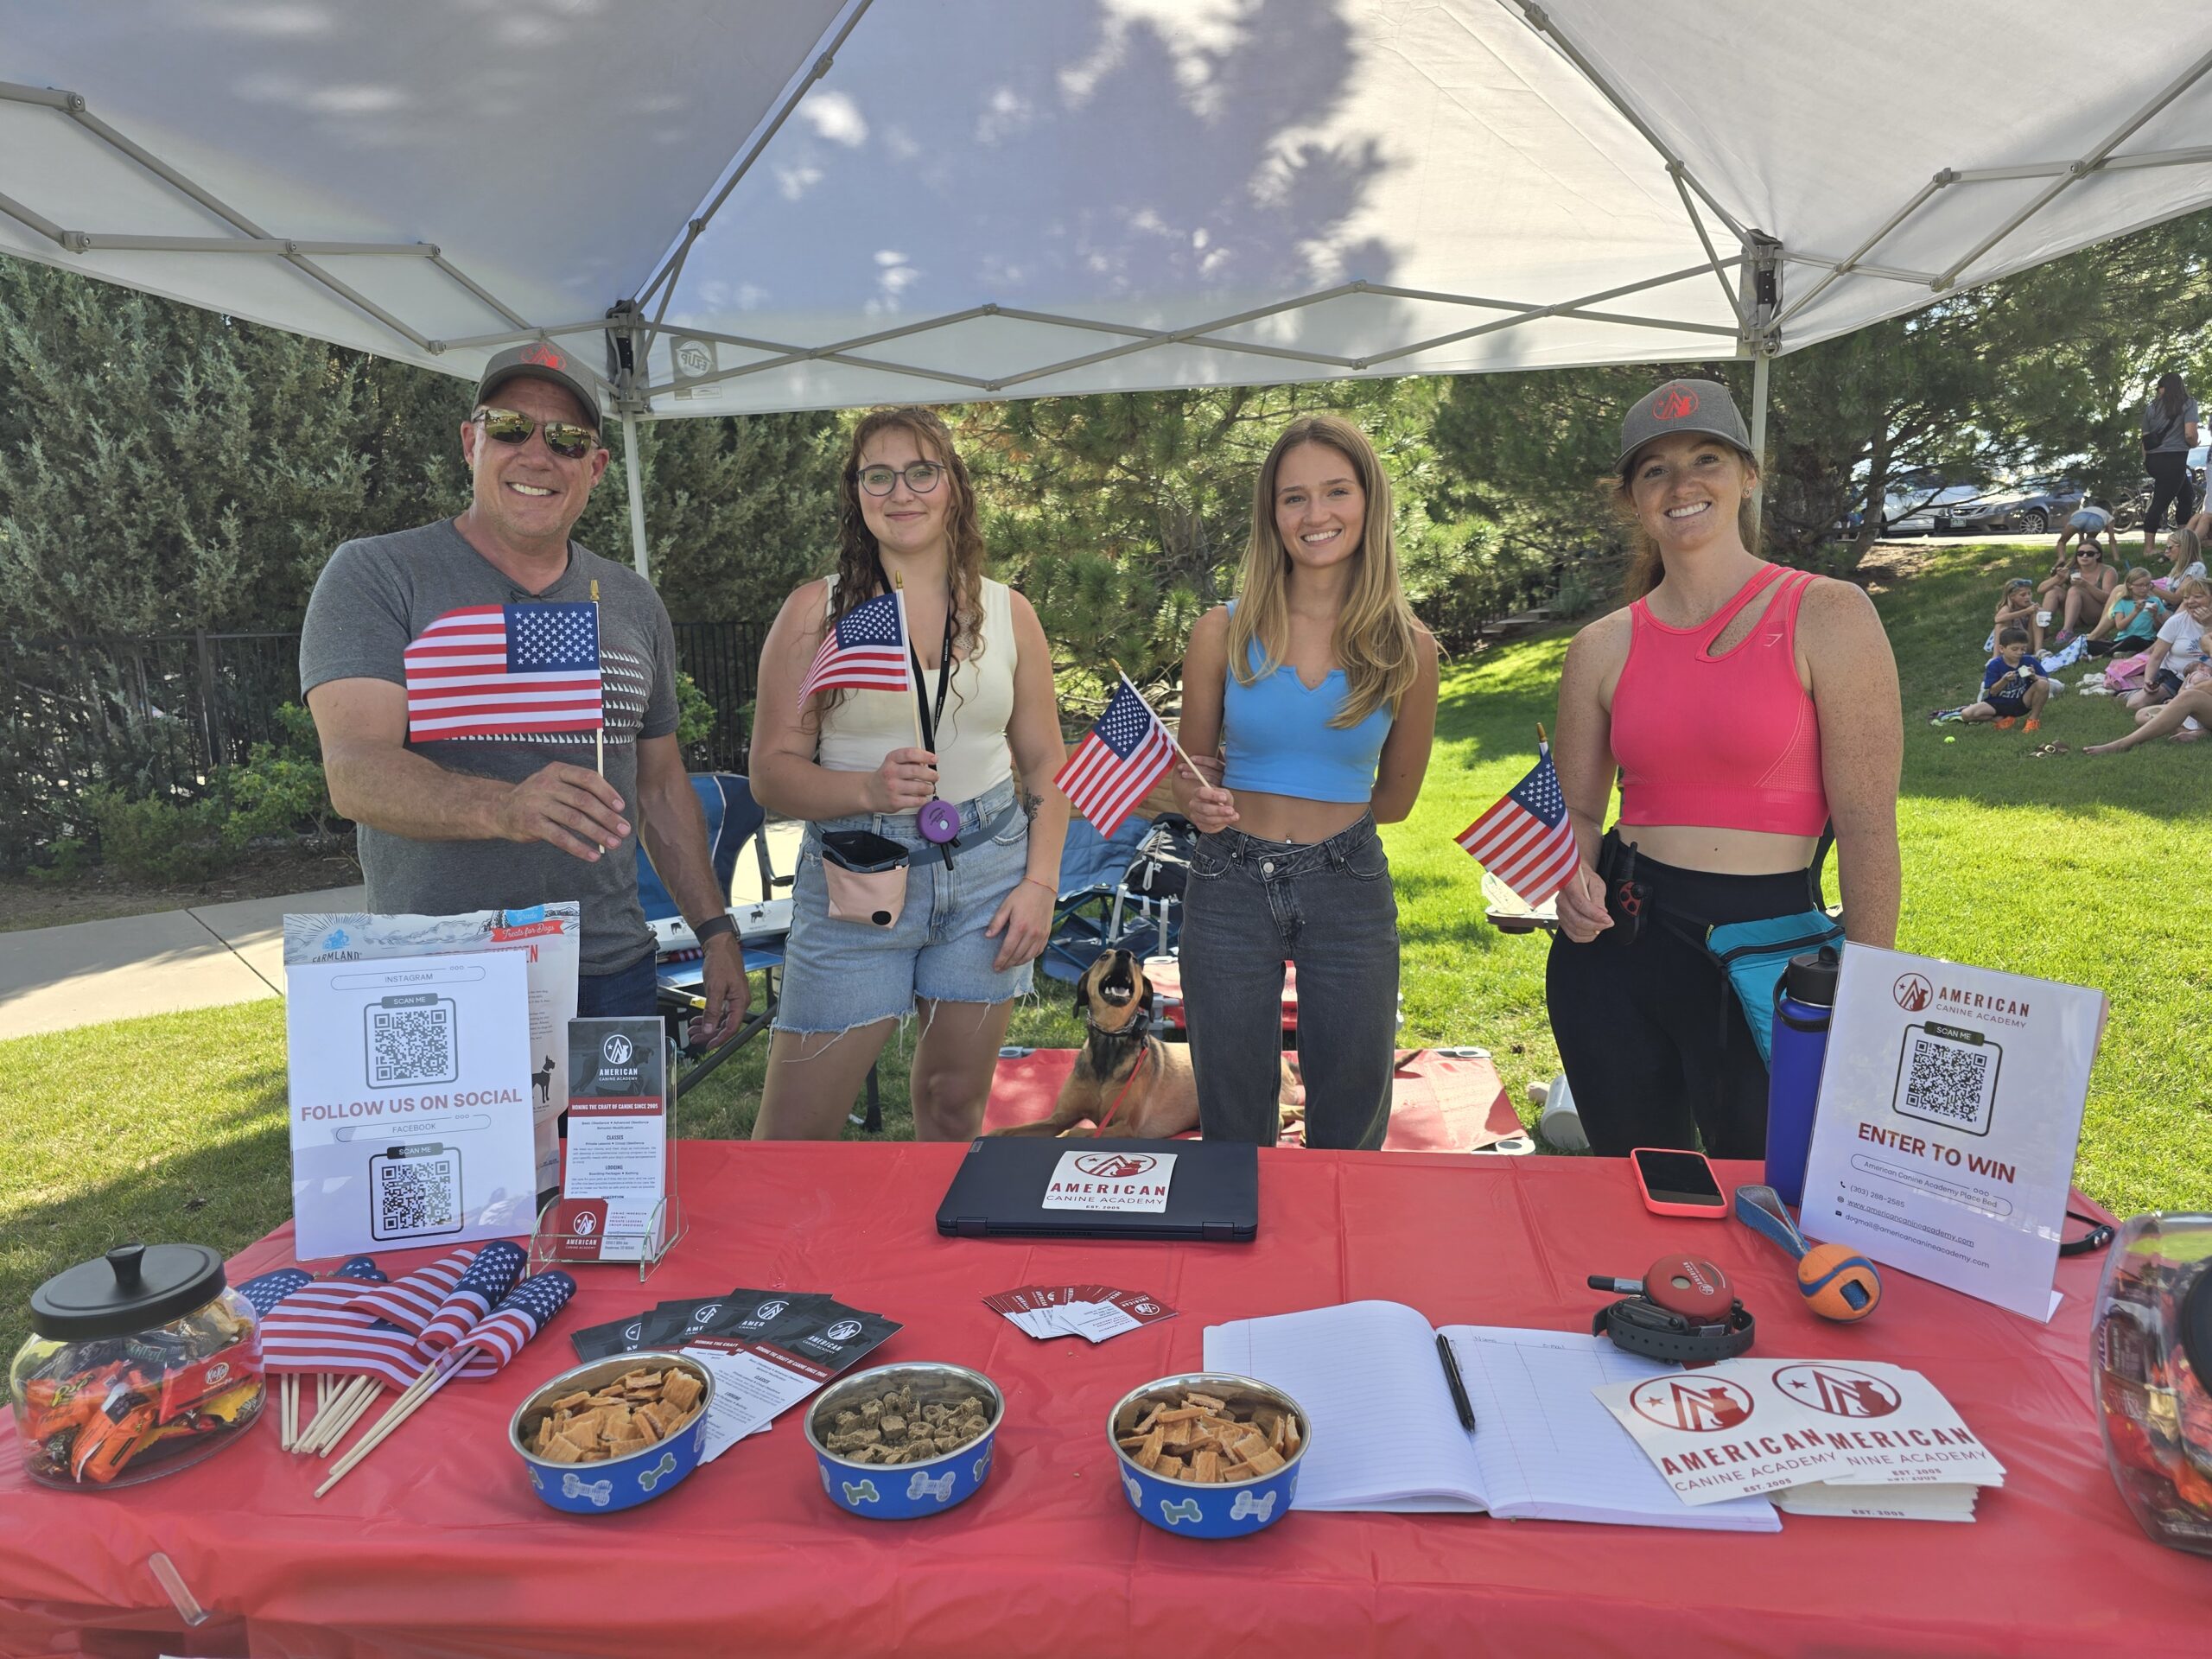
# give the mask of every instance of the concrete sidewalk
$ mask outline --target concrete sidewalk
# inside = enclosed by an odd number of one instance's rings
[[[283,983],[282,918],[286,913],[358,911],[365,905],[365,889],[357,886],[0,934],[0,1039],[130,1017],[224,1005],[280,995]],[[784,874],[795,869],[802,824],[772,823],[766,830],[772,868]],[[757,860],[748,851],[738,859],[732,902],[747,903],[760,896]]]

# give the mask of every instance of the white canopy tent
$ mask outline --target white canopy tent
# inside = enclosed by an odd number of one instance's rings
[[[476,0],[116,0],[93,7],[0,0],[0,250],[467,378],[505,344],[546,338],[599,366],[632,444],[635,419],[923,400],[1737,356],[1755,359],[1754,434],[1762,431],[1767,359],[2212,201],[2212,29],[2183,0],[2088,9],[2033,0],[550,0],[530,7]]]

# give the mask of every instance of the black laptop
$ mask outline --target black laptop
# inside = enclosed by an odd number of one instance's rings
[[[1257,1148],[1252,1144],[1188,1140],[1107,1140],[1090,1138],[985,1137],[973,1141],[937,1212],[937,1230],[948,1236],[1071,1237],[1251,1242],[1257,1229]]]

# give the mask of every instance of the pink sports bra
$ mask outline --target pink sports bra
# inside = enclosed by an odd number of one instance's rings
[[[1830,817],[1823,789],[1818,715],[1796,668],[1794,641],[1797,609],[1815,575],[1769,564],[1754,575],[1719,612],[1696,628],[1675,628],[1657,620],[1642,599],[1631,606],[1633,639],[1611,702],[1611,743],[1622,772],[1620,824],[1698,825],[1788,835],[1818,836]],[[1746,604],[1778,582],[1779,588],[1746,639],[1722,655],[1711,655],[1712,645]]]

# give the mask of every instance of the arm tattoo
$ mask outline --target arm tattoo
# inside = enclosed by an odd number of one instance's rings
[[[1022,810],[1027,820],[1033,824],[1041,808],[1041,795],[1034,792],[1025,792],[1021,797],[1020,803]]]

